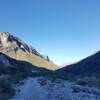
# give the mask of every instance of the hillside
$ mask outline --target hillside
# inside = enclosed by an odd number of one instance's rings
[[[0,34],[0,52],[1,52],[7,55],[12,58],[19,60],[26,61],[32,64],[32,65],[40,67],[45,68],[52,70],[54,70],[58,68],[57,65],[56,65],[52,62],[50,60],[48,56],[46,56],[42,55],[33,48],[32,47],[28,45],[24,42],[18,38],[16,37],[15,37],[9,33],[7,32],[3,32],[1,33]]]
[[[84,59],[77,63],[70,65],[67,66],[63,68],[57,70],[56,72],[64,74],[70,73],[74,75],[83,76],[87,76],[85,75],[91,76],[95,76],[93,75],[100,76],[100,51]]]
[[[15,93],[14,85],[15,87],[17,84],[20,85],[20,81],[21,81],[29,77],[36,77],[43,76],[43,77],[47,76],[52,72],[44,68],[40,68],[36,66],[34,66],[31,64],[25,61],[21,61],[14,59],[13,59],[2,53],[0,53],[0,100],[8,100],[8,98],[11,98]]]
[[[91,86],[93,85],[94,86],[98,86],[99,88],[100,84],[100,78],[99,80],[100,76],[100,51],[98,51],[98,52],[82,60],[77,63],[70,65],[67,66],[61,69],[56,70],[54,74],[55,76],[56,77],[61,78],[67,80],[65,79],[77,81],[81,82],[80,81],[84,83],[82,84],[86,83]]]

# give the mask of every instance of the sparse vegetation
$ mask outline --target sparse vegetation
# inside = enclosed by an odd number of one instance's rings
[[[13,94],[14,96],[14,88],[13,90],[12,85],[11,81],[10,81],[4,76],[0,76],[0,100],[8,100],[8,98],[12,96]]]
[[[76,81],[76,84],[84,86],[88,84],[89,83],[85,80],[79,79]]]
[[[47,84],[47,80],[45,79],[38,79],[38,83],[42,86],[46,85]]]
[[[97,77],[86,77],[82,78],[80,77],[79,79],[79,76],[76,80],[76,84],[84,86],[86,86],[86,85],[90,87],[96,87],[100,88],[100,79]]]
[[[80,88],[78,87],[72,87],[73,90],[72,91],[73,93],[77,93],[80,92]]]

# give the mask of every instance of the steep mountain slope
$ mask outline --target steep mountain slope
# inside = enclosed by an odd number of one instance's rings
[[[26,61],[36,66],[46,68],[52,70],[58,69],[57,68],[57,67],[54,63],[50,61],[48,56],[44,56],[39,53],[33,48],[22,41],[18,38],[11,35],[11,34],[7,32],[3,32],[1,33],[0,34],[0,52],[4,53],[9,56],[15,59],[19,60]]]
[[[15,71],[18,70],[24,72],[27,72],[31,75],[34,76],[36,73],[39,74],[41,73],[43,76],[44,72],[45,74],[48,73],[52,72],[53,71],[43,68],[39,68],[41,67],[34,66],[30,63],[25,61],[18,60],[11,58],[8,56],[2,53],[0,53],[0,75],[4,74],[8,74],[13,73],[13,68]],[[26,74],[26,75],[28,78],[27,73]],[[14,73],[17,74],[17,73],[18,72]],[[9,73],[6,73],[7,72]]]
[[[86,58],[75,64],[70,65],[65,67],[61,69],[58,69],[55,73],[61,77],[65,78],[70,77],[70,78],[73,77],[77,77],[75,76],[82,77],[94,77],[99,78],[100,76],[100,51],[98,51],[98,52]]]

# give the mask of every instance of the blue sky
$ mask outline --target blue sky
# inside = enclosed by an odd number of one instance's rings
[[[99,50],[100,50],[100,0],[0,0],[0,32],[5,31],[10,32],[15,35],[19,37],[27,43],[31,45],[37,49],[40,53],[47,54],[55,63],[59,64],[68,63],[80,60],[89,55]]]

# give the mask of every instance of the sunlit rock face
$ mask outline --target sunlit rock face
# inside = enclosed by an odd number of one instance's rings
[[[45,68],[54,70],[57,69],[57,66],[53,63],[50,61],[48,56],[45,56],[41,54],[38,52],[37,51],[37,50],[29,45],[28,45],[20,39],[19,38],[12,35],[8,32],[1,32],[0,35],[0,52],[1,52],[11,57],[12,58],[19,60],[27,61],[28,62],[36,66]]]
[[[0,39],[1,43],[4,47],[8,47],[9,45],[9,40],[8,42],[9,37],[9,33],[7,32],[2,32],[4,33],[0,33]]]
[[[1,46],[0,50],[2,47],[3,51],[16,51],[14,52],[18,51],[23,52],[27,54],[31,54],[30,53],[37,55],[46,60],[50,61],[48,56],[42,55],[39,53],[32,47],[28,45],[24,42],[18,38],[16,37],[15,37],[8,32],[4,32],[0,33],[0,43],[1,41],[0,46]]]
[[[20,51],[27,54],[31,53],[38,54],[39,54],[35,49],[25,43],[21,40],[19,38],[15,37],[8,32],[4,32],[0,33],[0,51],[5,52],[12,51],[17,52],[15,51]]]

